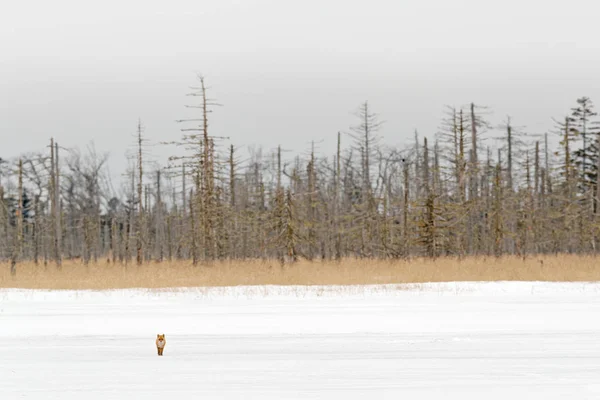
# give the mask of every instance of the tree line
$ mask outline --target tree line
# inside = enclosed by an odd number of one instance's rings
[[[356,124],[347,132],[336,132],[337,151],[330,155],[317,154],[313,145],[305,156],[284,157],[281,147],[267,151],[253,150],[247,160],[240,161],[239,150],[225,138],[212,136],[209,127],[209,115],[217,103],[209,98],[203,77],[199,77],[199,85],[189,94],[199,102],[188,106],[199,113],[195,119],[181,120],[181,140],[161,144],[180,148],[184,155],[171,157],[167,165],[158,166],[148,162],[142,123],[138,122],[135,143],[136,151],[126,175],[127,188],[122,196],[116,196],[107,177],[107,157],[90,149],[85,153],[60,147],[52,138],[44,153],[24,155],[15,160],[0,159],[0,260],[9,261],[14,274],[19,260],[61,265],[63,259],[76,259],[86,263],[102,260],[123,264],[170,260],[188,260],[194,264],[222,259],[272,259],[293,263],[297,258],[338,260],[344,257],[393,258],[486,255],[522,255],[557,253],[596,253],[600,244],[600,188],[598,184],[600,129],[592,101],[586,97],[578,98],[564,116],[555,119],[553,131],[532,134],[514,125],[510,117],[495,127],[488,120],[489,110],[474,104],[446,108],[438,132],[429,136],[414,133],[414,142],[400,149],[384,145],[378,133],[382,124],[368,102],[361,104],[356,111]],[[551,149],[549,139],[559,139]]]

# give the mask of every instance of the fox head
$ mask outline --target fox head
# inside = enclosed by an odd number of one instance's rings
[[[157,340],[160,340],[161,341],[165,339],[165,335],[163,334],[157,334]]]

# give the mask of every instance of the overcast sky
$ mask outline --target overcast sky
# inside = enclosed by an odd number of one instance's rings
[[[553,124],[551,118],[563,116],[580,96],[589,96],[600,105],[600,58],[598,29],[599,1],[513,0],[496,1],[480,0],[361,0],[256,0],[252,1],[196,0],[12,1],[2,0],[0,15],[0,157],[11,158],[23,152],[42,150],[52,135],[64,146],[84,146],[93,140],[98,150],[111,152],[111,171],[116,174],[125,168],[125,152],[131,144],[138,117],[143,120],[148,140],[177,140],[181,134],[175,120],[190,117],[188,87],[195,84],[195,75],[202,72],[211,88],[211,95],[224,105],[212,114],[212,134],[228,136],[236,146],[261,145],[267,150],[280,144],[292,154],[303,153],[314,139],[322,153],[334,152],[336,133],[355,123],[352,113],[366,99],[385,122],[380,132],[385,142],[394,145],[411,141],[414,129],[433,138],[447,105],[462,105],[472,101],[491,108],[490,122],[497,124],[509,113],[516,124],[541,134]],[[160,159],[170,152],[161,147],[151,149]]]

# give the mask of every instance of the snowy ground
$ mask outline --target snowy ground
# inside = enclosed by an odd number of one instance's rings
[[[23,399],[169,399],[464,399],[600,399],[600,284],[488,283],[449,283],[409,287],[385,286],[355,287],[267,287],[151,292],[146,291],[72,292],[0,290],[0,400]],[[165,332],[167,341],[164,357],[157,357],[154,345],[155,334]]]

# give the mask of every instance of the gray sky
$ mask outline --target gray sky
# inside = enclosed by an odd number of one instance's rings
[[[334,151],[336,131],[345,130],[356,121],[351,113],[366,99],[385,122],[380,132],[386,144],[397,145],[411,140],[414,129],[432,138],[440,123],[445,105],[461,105],[472,101],[491,108],[490,122],[497,124],[509,113],[515,124],[537,133],[549,129],[552,117],[562,117],[580,96],[589,96],[600,106],[600,57],[597,27],[600,3],[592,0],[555,1],[519,0],[492,1],[484,0],[359,1],[351,0],[256,1],[198,0],[145,1],[133,0],[76,1],[58,0],[3,1],[0,15],[0,132],[3,138],[0,157],[13,157],[22,152],[42,150],[52,135],[64,146],[84,146],[93,139],[98,150],[111,152],[111,171],[116,174],[126,168],[125,152],[131,144],[138,117],[143,120],[148,140],[177,140],[181,134],[175,120],[193,116],[183,105],[192,100],[185,96],[197,73],[204,74],[215,98],[224,105],[212,114],[212,134],[229,136],[236,146],[263,145],[267,150],[280,144],[294,154],[306,151],[311,140],[320,141],[319,150],[328,154]],[[170,152],[165,148],[152,148],[153,153],[163,158]]]

